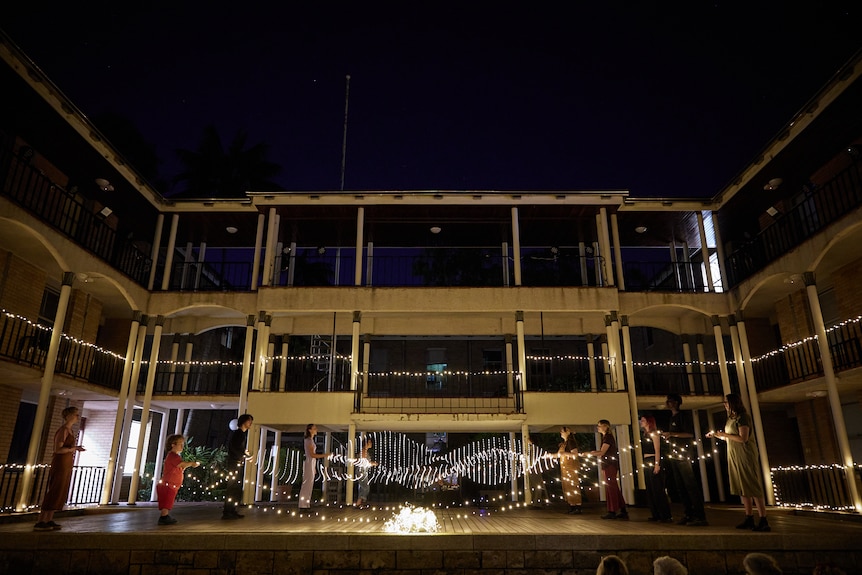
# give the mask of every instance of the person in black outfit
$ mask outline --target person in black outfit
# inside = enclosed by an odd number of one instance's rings
[[[671,476],[684,505],[685,516],[677,523],[681,525],[698,526],[704,526],[708,525],[705,515],[703,494],[695,479],[691,463],[690,440],[695,437],[693,430],[693,424],[690,417],[679,409],[682,403],[682,398],[677,394],[667,394],[666,405],[671,412],[669,429],[661,434],[665,440],[670,440],[671,446],[668,453],[667,462]]]
[[[240,519],[245,516],[237,512],[237,504],[242,498],[244,471],[244,463],[252,458],[247,449],[247,432],[253,422],[253,417],[247,413],[240,416],[237,420],[237,428],[233,430],[228,440],[227,449],[226,467],[229,474],[226,491],[222,519],[229,520]]]

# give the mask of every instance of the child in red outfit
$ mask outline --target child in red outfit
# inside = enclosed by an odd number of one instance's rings
[[[182,485],[185,468],[200,466],[199,462],[182,460],[181,453],[184,447],[185,440],[182,435],[176,434],[168,437],[166,442],[170,445],[170,450],[165,459],[162,477],[156,486],[160,516],[158,525],[171,525],[178,522],[169,514],[173,507],[177,493]]]

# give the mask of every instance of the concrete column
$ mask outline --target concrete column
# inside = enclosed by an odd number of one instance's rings
[[[354,501],[355,480],[354,477],[356,470],[353,460],[361,456],[361,451],[364,447],[365,437],[364,433],[360,434],[359,445],[355,444],[356,431],[356,427],[355,423],[351,421],[348,425],[347,448],[347,480],[345,488],[345,505],[349,506],[353,505]],[[361,473],[370,472],[370,468],[360,470]]]
[[[612,269],[612,259],[607,217],[607,208],[601,207],[599,210],[599,227],[598,229],[602,260],[602,267],[607,286],[615,286],[614,275]]]
[[[588,270],[587,264],[586,249],[586,243],[582,241],[578,243],[579,262],[580,268],[581,286],[585,286],[589,285]]]
[[[522,423],[521,429],[522,443],[522,455],[524,463],[523,463],[525,471],[523,475],[524,503],[526,505],[532,504],[532,496],[530,475],[527,471],[532,465],[530,445],[531,443],[529,427],[526,423]]]
[[[353,285],[358,286],[362,286],[362,242],[364,242],[363,235],[365,227],[365,208],[360,206],[356,211],[356,256],[353,269]]]
[[[725,502],[726,498],[724,486],[723,473],[721,462],[718,456],[718,450],[716,446],[717,440],[713,438],[712,440],[712,457],[716,479],[719,502]],[[710,430],[715,430],[716,426],[714,418],[714,413],[711,411],[707,411],[707,425]]]
[[[586,334],[587,342],[587,355],[589,359],[588,363],[590,379],[590,387],[592,392],[598,392],[596,367],[595,362],[595,348],[594,339],[592,334]]]
[[[265,469],[264,460],[266,449],[268,434],[268,429],[262,427],[259,436],[259,444],[257,452],[256,478],[254,492],[254,501],[263,501],[264,473]]]
[[[597,475],[599,487],[599,497],[600,501],[607,501],[606,488],[601,466],[601,457],[596,458]],[[601,450],[603,437],[601,433],[595,432],[595,446],[594,450]]]
[[[505,288],[510,286],[509,252],[509,247],[508,242],[502,242],[501,251],[502,275],[502,281]]]
[[[369,286],[373,286],[373,262],[374,242],[368,242],[366,249],[366,255],[365,259],[366,263],[366,280],[365,285],[371,287]]]
[[[254,456],[244,462],[244,468],[242,494],[242,505],[249,505],[253,503],[255,488],[257,481],[248,479],[251,477],[257,477],[257,470],[262,455],[260,449]],[[247,445],[250,446],[259,444],[261,433],[261,426],[253,423],[248,432],[248,438]]]
[[[142,315],[138,330],[135,353],[130,378],[129,392],[127,396],[121,434],[122,442],[117,457],[117,468],[119,479],[114,481],[111,499],[112,503],[117,504],[121,494],[122,476],[125,472],[126,460],[130,435],[131,426],[135,409],[137,389],[140,375],[140,370],[143,359],[143,354],[146,343],[146,335],[149,319],[146,315]]]
[[[513,247],[514,279],[514,286],[522,286],[521,252],[520,234],[519,225],[519,212],[517,207],[512,207],[511,210]]]
[[[193,353],[193,342],[191,339],[191,334],[185,334],[187,335],[184,352],[182,383],[182,392],[185,393],[188,391],[188,386],[190,377],[191,365]]]
[[[702,256],[704,263],[706,279],[707,282],[706,291],[711,292],[715,291],[713,285],[714,281],[710,264],[710,255],[706,233],[704,223],[703,215],[701,211],[697,211],[696,213],[700,239]]]
[[[716,251],[719,269],[721,290],[720,291],[724,292],[728,290],[726,283],[727,274],[725,264],[724,247],[721,238],[720,230],[715,217],[714,213],[711,213],[712,217],[714,235],[716,240]]]
[[[368,376],[370,369],[370,346],[371,344],[369,335],[365,335],[363,338],[362,367],[362,388],[361,397],[364,399],[368,394]]]
[[[830,350],[813,272],[805,272],[803,276],[805,282],[812,319],[816,332],[821,360],[834,427],[844,465],[846,481],[856,512],[862,512],[862,498],[855,477],[855,467],[844,417]]]
[[[156,485],[162,473],[165,455],[165,449],[167,434],[164,432],[167,424],[167,417],[170,413],[159,412],[161,416],[159,426],[157,431],[159,435],[159,439],[157,445],[157,450],[153,474],[153,481],[149,501],[153,502],[158,500],[157,495]]]
[[[696,334],[695,336],[698,361],[701,372],[701,385],[705,394],[709,389],[709,381],[706,372],[707,363],[706,362],[705,349],[702,334]]]
[[[523,393],[527,388],[526,363],[525,336],[524,323],[524,316],[523,311],[516,311],[516,330],[518,354],[518,359],[519,363],[518,367],[518,371],[520,379],[520,389]]]
[[[183,434],[183,429],[185,417],[185,409],[176,409],[176,417],[174,429],[174,434]]]
[[[75,276],[75,272],[64,272],[62,282],[57,309],[54,320],[49,347],[45,361],[45,366],[41,382],[40,392],[30,439],[17,510],[26,511],[30,506],[36,503],[29,500],[33,481],[34,469],[42,443],[42,437],[46,424],[48,407],[54,376],[61,336],[63,332],[66,313]]]
[[[512,335],[508,334],[504,338],[505,344],[505,363],[507,387],[507,395],[511,397],[514,393],[514,363],[513,352]]]
[[[257,320],[257,335],[255,347],[254,360],[252,379],[252,388],[256,391],[262,391],[263,383],[263,374],[265,367],[265,357],[269,336],[269,330],[266,329],[266,321],[267,315],[265,311],[260,311]]]
[[[641,446],[640,433],[635,431],[639,421],[635,376],[634,378],[632,351],[630,332],[630,328],[627,316],[623,315],[621,318],[623,341],[623,355],[627,377],[626,385],[629,401],[630,413],[632,425],[632,443],[634,451],[635,461],[635,472],[637,476],[637,483],[638,489],[644,490],[646,487],[644,472],[643,452]]]
[[[282,359],[279,364],[279,391],[282,392],[286,391],[287,387],[287,371],[289,347],[288,343],[289,339],[288,334],[282,334],[282,341],[280,354]]]
[[[771,505],[775,505],[775,497],[767,449],[765,442],[765,435],[762,422],[762,415],[759,405],[759,400],[753,370],[747,333],[742,312],[736,313],[741,351],[741,358],[748,383],[747,392],[751,406],[751,411],[754,421],[756,435],[759,439],[757,443],[760,457],[761,469],[765,485],[767,502]]]
[[[684,335],[682,336],[683,344],[683,356],[690,394],[692,395],[696,395],[696,384],[693,372],[691,349],[688,336]]]
[[[361,311],[353,311],[351,348],[350,381],[350,389],[354,391],[357,389],[357,381],[360,367],[362,366],[359,353],[361,340],[360,331]]]
[[[692,410],[692,414],[694,433],[694,442],[696,449],[698,460],[697,461],[700,473],[703,496],[706,502],[710,501],[710,493],[707,474],[706,475],[705,455],[700,422],[699,410]]]
[[[170,355],[170,374],[168,382],[168,388],[173,392],[177,391],[175,387],[179,354],[179,347],[181,338],[181,334],[175,333],[172,340]]]
[[[631,437],[630,432],[630,426],[625,424],[616,425],[616,436],[618,443],[620,470],[620,484],[624,497],[627,502],[632,502],[635,500],[634,491],[634,474],[632,468],[632,461],[631,454],[626,452],[631,444],[629,442],[621,443],[621,440],[625,440]]]
[[[153,290],[159,254],[162,232],[163,234],[164,217],[164,213],[159,213],[157,216],[151,253],[151,261],[152,263],[150,268],[147,288],[150,292]]]
[[[195,290],[199,290],[203,267],[205,266],[206,250],[207,245],[206,242],[201,242],[198,253],[197,264],[196,268],[194,281],[193,285]]]
[[[128,504],[133,506],[136,502],[137,492],[142,468],[142,459],[144,448],[144,441],[145,437],[144,428],[150,416],[150,407],[153,391],[161,339],[165,318],[161,315],[156,318],[147,374],[146,385],[141,418],[141,433],[139,433],[135,463],[131,481]]]
[[[740,393],[743,403],[747,411],[754,417],[755,415],[752,411],[752,407],[749,398],[749,394],[740,342],[739,331],[735,316],[732,314],[728,316],[728,322],[734,358],[734,365],[736,370]],[[760,414],[757,414],[758,419]]]
[[[330,465],[331,458],[326,458],[322,460],[324,468],[324,472],[322,475],[321,488],[322,500],[324,503],[328,503],[328,497],[327,493],[328,483],[328,472]],[[324,435],[324,452],[328,452],[331,453],[332,437],[332,433],[327,431]]]
[[[258,214],[255,244],[254,247],[252,271],[250,286],[250,290],[254,291],[258,288],[260,269],[260,263],[262,246],[264,230],[265,220],[264,214]]]
[[[179,214],[172,214],[171,223],[166,251],[165,266],[162,279],[161,290],[166,291],[169,287],[172,274],[172,269],[177,233],[179,217]]]
[[[274,442],[271,450],[272,466],[272,471],[270,487],[270,501],[274,502],[278,501],[279,493],[279,476],[281,471],[279,467],[282,436],[282,432],[277,430],[274,433]]]
[[[110,500],[118,460],[117,456],[123,428],[124,409],[129,392],[130,384],[130,376],[132,369],[138,333],[142,314],[140,310],[134,310],[132,317],[123,371],[117,403],[117,408],[111,446],[108,457],[104,482],[99,505],[107,505]]]
[[[621,248],[619,236],[618,222],[617,213],[610,214],[611,229],[613,241],[613,249],[616,273],[617,275],[617,283],[619,290],[625,291],[624,270],[621,252]],[[638,432],[636,435],[640,435]]]
[[[728,369],[720,319],[716,314],[711,317],[715,341],[719,368],[722,382],[723,394],[726,395],[731,392]]]
[[[246,414],[248,401],[249,377],[252,370],[253,352],[254,347],[255,319],[255,315],[248,315],[245,335],[245,339],[239,396],[238,415]]]

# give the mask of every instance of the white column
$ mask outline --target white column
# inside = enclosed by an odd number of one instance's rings
[[[513,351],[512,336],[508,334],[505,337],[505,363],[507,387],[507,395],[511,397],[514,393],[514,364]]]
[[[692,359],[691,351],[688,336],[683,335],[683,356],[690,394],[692,395],[696,395],[696,384],[693,372]]]
[[[267,286],[272,285],[273,269],[275,257],[274,250],[278,232],[276,223],[277,213],[275,207],[269,208],[266,246],[264,256],[264,264],[263,268],[264,272],[262,285]]]
[[[805,272],[804,276],[811,314],[817,337],[819,349],[835,431],[844,465],[846,482],[856,511],[862,513],[862,498],[855,477],[855,469],[853,457],[849,441],[831,355],[813,272]]]
[[[626,384],[629,401],[630,414],[632,425],[632,443],[634,451],[635,461],[635,472],[637,475],[637,481],[638,489],[646,489],[644,470],[643,452],[641,448],[640,433],[636,432],[639,420],[635,376],[634,378],[632,351],[630,333],[630,327],[628,323],[628,316],[622,315],[621,319],[623,342],[623,357],[627,379]]]
[[[627,502],[634,502],[634,476],[632,468],[632,463],[631,454],[624,451],[630,448],[630,444],[627,440],[630,436],[630,425],[621,424],[616,426],[616,435],[618,443],[620,468],[620,484],[624,497]],[[622,439],[626,443],[621,443]]]
[[[260,501],[264,500],[263,496],[264,478],[265,463],[264,459],[266,451],[266,447],[269,430],[265,428],[261,428],[259,438],[259,444],[257,452],[257,469],[254,493],[255,493],[255,501]],[[270,501],[272,495],[270,495]]]
[[[585,242],[581,241],[578,245],[579,258],[580,270],[581,282],[581,286],[585,286],[589,285],[588,272],[586,252],[586,246]]]
[[[117,455],[117,463],[118,479],[115,479],[111,496],[111,501],[115,504],[119,503],[122,485],[122,477],[125,472],[126,459],[130,440],[130,432],[135,408],[137,391],[144,349],[146,344],[146,335],[149,319],[147,315],[142,315],[138,330],[135,353],[130,378],[129,392],[127,396],[121,434],[122,442]]]
[[[606,491],[606,487],[601,465],[601,458],[597,456],[596,460],[597,474],[599,489],[599,497],[600,501],[607,501]],[[602,434],[597,432],[595,435],[595,450],[601,450],[603,438]]]
[[[723,472],[721,462],[718,456],[718,450],[716,446],[717,440],[713,438],[711,441],[712,445],[712,457],[716,479],[719,501],[722,502],[726,501],[726,497],[724,487]],[[711,411],[707,411],[707,425],[710,430],[715,430],[716,426],[714,418],[714,413]]]
[[[529,472],[527,470],[532,466],[531,451],[530,447],[531,441],[529,431],[529,427],[527,423],[522,423],[521,429],[522,443],[522,454],[525,472],[523,475],[524,497],[524,504],[528,505],[532,504],[532,494],[530,476]]]
[[[53,382],[61,335],[63,332],[65,319],[75,274],[71,272],[64,272],[57,310],[54,320],[49,347],[45,361],[45,366],[41,382],[40,392],[28,449],[26,464],[23,475],[21,493],[17,509],[22,512],[27,510],[31,503],[29,499],[33,480],[33,475],[39,451],[42,444],[42,435],[46,424],[48,407]]]
[[[607,208],[601,207],[599,211],[599,219],[600,223],[599,232],[599,238],[603,262],[603,272],[608,286],[615,286],[614,276],[612,269],[612,261],[610,241],[607,219]]]
[[[198,290],[200,286],[200,282],[202,274],[203,269],[205,264],[206,250],[207,245],[206,242],[201,242],[198,253],[197,263],[194,281],[194,289]]]
[[[159,314],[156,319],[147,374],[146,385],[141,417],[141,427],[138,439],[134,469],[132,475],[128,501],[128,505],[134,505],[137,498],[137,493],[142,467],[142,458],[144,449],[145,427],[150,415],[150,410],[161,339],[165,318]]]
[[[177,371],[177,367],[179,355],[179,347],[181,336],[179,333],[175,333],[171,344],[170,359],[170,375],[168,383],[168,388],[172,392],[176,392],[175,386]]]
[[[257,290],[259,279],[261,252],[262,248],[265,220],[264,214],[258,214],[255,242],[253,256],[253,261],[250,288],[253,291]]]
[[[353,316],[352,328],[350,374],[350,389],[354,391],[357,389],[357,380],[359,371],[361,364],[359,353],[361,340],[360,331],[361,311],[354,311]]]
[[[710,292],[714,291],[712,271],[710,264],[710,255],[706,233],[704,223],[702,211],[697,211],[696,213],[700,239],[702,256],[704,263],[705,272],[707,284],[706,291]]]
[[[174,429],[174,434],[183,434],[183,429],[185,417],[185,411],[187,410],[181,408],[176,410],[176,417]]]
[[[728,288],[726,284],[727,272],[726,274],[725,264],[724,249],[721,238],[719,227],[714,213],[712,215],[713,229],[716,241],[716,252],[719,268],[721,291],[726,292]]]
[[[524,328],[524,315],[523,311],[516,311],[516,328],[518,355],[518,362],[519,360],[518,370],[520,378],[520,392],[527,390],[526,367],[525,331]]]
[[[124,365],[117,402],[117,408],[111,446],[108,457],[104,482],[99,505],[105,505],[109,503],[118,460],[117,456],[120,440],[122,436],[123,422],[126,401],[129,393],[130,383],[130,376],[132,369],[139,327],[142,315],[140,311],[134,310],[132,318]]]
[[[741,352],[741,359],[748,382],[747,392],[751,406],[751,411],[754,421],[761,466],[761,470],[765,485],[767,502],[771,505],[775,505],[775,499],[768,453],[766,446],[762,418],[751,359],[750,350],[743,314],[737,311],[738,321],[737,325],[739,333]]]
[[[740,396],[747,411],[759,419],[760,415],[752,413],[752,407],[749,398],[749,394],[740,342],[739,331],[735,316],[732,314],[728,316],[728,322],[734,358],[734,363],[740,391]]]
[[[611,225],[611,230],[613,241],[613,249],[617,279],[617,285],[620,290],[625,291],[624,271],[620,244],[617,213],[613,213],[610,217]]]
[[[593,393],[598,391],[596,367],[595,362],[595,347],[593,334],[587,334],[587,351],[590,380],[590,388]]]
[[[705,394],[710,391],[709,380],[706,370],[707,365],[706,360],[705,349],[703,341],[703,334],[696,334],[695,337],[698,360],[701,372],[701,384],[703,391]]]
[[[727,362],[721,326],[719,315],[711,316],[717,354],[718,365],[720,372],[722,382],[723,394],[726,395],[731,392]]]
[[[370,368],[370,340],[367,334],[363,339],[362,368],[363,379],[361,399],[367,397],[368,393],[368,380]]]
[[[519,212],[517,207],[512,207],[511,210],[513,249],[514,277],[514,286],[522,286],[521,252],[519,224]]]
[[[347,448],[347,480],[345,488],[345,505],[350,506],[354,504],[354,499],[355,479],[354,481],[355,466],[353,460],[359,457],[364,446],[365,440],[365,433],[360,434],[358,447],[355,442],[356,434],[356,427],[355,423],[351,421],[348,425]],[[370,472],[370,468],[361,470],[362,473]]]
[[[246,414],[248,401],[249,376],[252,369],[254,339],[255,323],[255,315],[247,315],[247,320],[241,377],[239,394],[238,415]]]
[[[253,458],[244,462],[244,467],[242,493],[242,505],[249,505],[253,502],[256,480],[249,480],[250,477],[257,477],[256,471],[262,458],[262,454],[259,449]],[[247,446],[258,445],[261,433],[261,426],[253,423],[248,432]]]
[[[287,367],[288,363],[289,343],[288,345],[289,338],[288,334],[282,334],[281,358],[279,365],[279,391],[286,391],[287,387]]]
[[[183,372],[181,388],[183,393],[187,393],[188,389],[193,351],[193,343],[191,338],[191,334],[187,334],[188,336],[185,343],[183,367],[182,374]]]
[[[359,286],[363,284],[361,282],[362,278],[363,247],[364,217],[364,207],[358,207],[357,214],[357,227],[356,232],[355,255],[354,286]]]
[[[328,470],[330,466],[330,459],[326,457],[323,461],[324,468],[327,473],[323,474],[321,485],[321,498],[324,504],[329,503],[327,491],[328,483],[327,478],[328,476]],[[324,435],[324,452],[331,452],[332,436],[331,432],[326,432]]]
[[[705,462],[705,455],[700,422],[699,410],[692,410],[692,416],[694,432],[694,442],[696,449],[698,460],[697,461],[700,473],[702,491],[704,499],[707,502],[711,500]]]
[[[509,255],[509,247],[508,242],[502,242],[501,249],[502,275],[502,281],[504,287],[509,287],[510,285]]]
[[[255,361],[253,369],[252,383],[252,388],[257,391],[264,391],[263,386],[266,364],[266,354],[269,343],[269,340],[271,316],[262,311],[258,315],[257,332],[257,338],[255,348]]]
[[[179,214],[172,214],[171,223],[166,251],[165,266],[162,279],[161,290],[166,291],[170,284],[177,232],[179,218]],[[157,262],[153,262],[154,267]]]
[[[275,430],[274,433],[274,442],[271,450],[272,466],[272,471],[270,487],[270,501],[274,502],[278,501],[280,491],[278,482],[280,473],[279,467],[282,436],[282,431]]]
[[[153,479],[149,501],[157,501],[157,493],[156,486],[159,479],[162,475],[165,454],[166,436],[165,430],[169,413],[159,412],[161,416],[160,423],[158,428],[159,438],[157,445],[157,450],[153,474]]]
[[[150,292],[153,290],[159,254],[162,232],[163,234],[164,217],[164,213],[158,213],[156,222],[151,253],[151,262],[147,288]]]

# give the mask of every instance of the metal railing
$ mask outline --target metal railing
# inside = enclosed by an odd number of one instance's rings
[[[846,470],[841,464],[786,468],[780,467],[771,469],[773,488],[776,502],[779,506],[818,510],[852,511],[854,507],[853,499],[848,487]],[[854,469],[854,480],[859,484],[858,469]]]
[[[802,243],[862,204],[862,162],[857,161],[821,186],[803,195],[795,206],[787,212],[778,216],[774,223],[763,230],[751,240],[725,258],[729,286],[735,286]]]
[[[85,204],[51,180],[25,159],[18,156],[10,147],[0,146],[0,193],[8,198],[80,246],[106,262],[142,286],[146,287],[151,263],[150,258],[136,247],[125,235],[108,225],[105,219],[88,209]]]
[[[82,505],[99,503],[104,483],[106,468],[97,466],[73,466],[72,475],[66,505]],[[23,486],[24,465],[12,464],[0,466],[0,513],[10,513],[16,510]],[[31,508],[39,505],[43,498],[47,487],[47,480],[50,470],[50,465],[38,465],[33,468],[33,480],[30,493],[26,500]]]
[[[644,292],[651,291],[690,293],[699,293],[707,291],[703,279],[702,262],[672,262],[650,261],[624,261],[623,265],[626,291]]]

